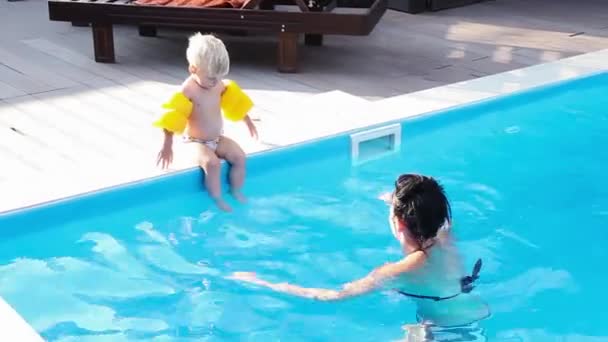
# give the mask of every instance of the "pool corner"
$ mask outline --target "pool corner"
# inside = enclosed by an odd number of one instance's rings
[[[21,316],[7,303],[0,297],[0,340],[3,341],[36,342],[44,342],[44,340]]]

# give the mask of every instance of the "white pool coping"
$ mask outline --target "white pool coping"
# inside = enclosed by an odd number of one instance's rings
[[[44,341],[34,329],[6,302],[0,297],[0,341],[31,342],[42,342]]]
[[[270,150],[274,148],[313,140],[353,130],[446,109],[511,93],[608,70],[608,49],[607,49],[475,79],[442,86],[373,102],[337,91],[314,97],[311,101],[295,110],[302,113],[283,122],[273,122],[273,129],[266,130],[266,140],[273,142],[274,147],[261,145],[245,148],[248,153]],[[14,201],[15,206],[0,208],[0,214],[31,205],[125,183],[143,180],[163,173],[142,167],[133,169],[129,172],[121,171],[96,180],[92,177],[70,180],[72,186],[66,190],[65,183],[59,182],[46,183],[47,189],[39,189],[44,195],[37,198],[27,197]],[[0,341],[44,341],[41,337],[5,302],[0,297]],[[11,194],[28,193],[15,189]],[[185,169],[196,166],[185,164],[180,169]]]

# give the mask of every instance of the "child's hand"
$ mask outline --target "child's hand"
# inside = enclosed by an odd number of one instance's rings
[[[173,152],[171,146],[164,145],[160,152],[158,153],[157,162],[157,167],[160,163],[162,169],[165,169],[172,163],[173,159]]]

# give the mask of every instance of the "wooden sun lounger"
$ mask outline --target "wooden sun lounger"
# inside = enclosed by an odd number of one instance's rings
[[[278,34],[278,68],[280,72],[297,72],[297,46],[300,35],[304,33],[306,45],[321,45],[323,35],[331,34],[338,35],[368,35],[373,29],[387,9],[387,0],[374,0],[370,7],[358,13],[339,13],[333,10],[337,0],[322,7],[318,6],[308,7],[315,2],[307,0],[293,0],[300,10],[294,11],[282,11],[274,9],[274,4],[284,0],[252,0],[243,8],[221,8],[185,7],[135,4],[133,0],[49,0],[48,4],[50,20],[71,22],[75,24],[92,24],[94,53],[96,62],[115,63],[113,36],[113,24],[133,24],[138,26],[140,35],[147,36],[155,36],[157,27],[168,27],[188,29],[251,32],[269,32]]]

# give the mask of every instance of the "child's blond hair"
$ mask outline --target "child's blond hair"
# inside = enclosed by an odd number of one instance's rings
[[[224,43],[213,35],[209,34],[204,35],[199,32],[193,35],[189,38],[189,44],[186,53],[187,60],[189,64],[198,68],[205,68],[210,77],[222,77],[228,74],[230,61],[229,60],[229,56]]]

